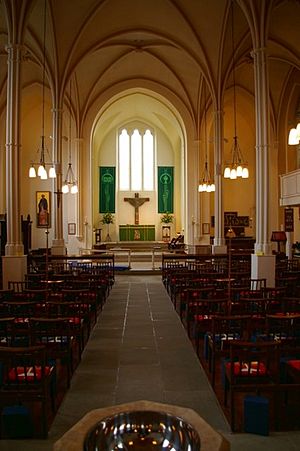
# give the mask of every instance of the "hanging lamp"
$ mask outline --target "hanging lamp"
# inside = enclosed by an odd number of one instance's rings
[[[233,101],[234,123],[234,133],[233,142],[231,150],[231,162],[227,164],[224,169],[223,177],[229,179],[234,180],[238,178],[249,178],[249,170],[247,165],[244,160],[240,146],[238,141],[237,130],[236,103],[236,91],[235,68],[235,56],[234,33],[234,17],[233,2],[232,0],[231,9],[231,14],[232,18],[231,23],[232,53],[232,66],[233,88]]]
[[[215,191],[215,185],[212,180],[210,174],[208,166],[208,161],[207,140],[207,130],[206,109],[206,100],[205,83],[204,85],[204,95],[203,93],[204,99],[204,130],[205,152],[205,160],[204,169],[200,179],[200,182],[198,187],[198,191],[201,192],[206,192],[210,193]]]
[[[72,140],[72,134],[71,125],[72,121],[71,110],[71,102],[72,98],[71,85],[71,78],[70,80],[70,87],[69,120],[69,128],[68,149],[68,153],[69,157],[68,168],[67,168],[65,180],[62,187],[62,193],[66,194],[70,192],[74,194],[78,193],[78,186],[72,167],[72,162],[71,158],[72,154],[72,150],[71,146]]]
[[[36,178],[37,175],[43,180],[50,178],[56,178],[56,174],[55,165],[52,163],[46,163],[45,158],[46,152],[50,156],[49,152],[46,146],[45,139],[45,73],[46,43],[46,0],[44,2],[44,8],[43,31],[43,66],[42,89],[42,123],[41,127],[42,129],[41,142],[40,146],[37,151],[39,163],[36,163],[32,161],[29,170],[29,178]],[[47,172],[46,165],[50,166],[48,174]],[[38,166],[37,172],[35,166]]]

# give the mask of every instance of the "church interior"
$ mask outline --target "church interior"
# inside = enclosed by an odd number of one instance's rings
[[[300,0],[75,0],[0,0],[0,355],[5,363],[10,352],[20,359],[16,350],[39,345],[47,358],[47,392],[16,395],[16,378],[0,376],[0,450],[49,450],[63,445],[58,440],[90,410],[143,400],[194,409],[224,440],[219,450],[281,449],[294,450],[300,446],[299,422],[294,420],[300,404],[300,182]],[[45,342],[46,326],[58,337],[60,324],[64,331],[62,339],[70,353],[55,355],[53,368]],[[253,350],[253,336],[265,362],[245,374],[245,360],[241,363],[244,373],[237,377],[237,356]],[[271,379],[266,359],[268,353],[278,357],[278,368]],[[42,423],[36,427],[39,408],[33,398],[42,400]],[[220,317],[228,329],[217,331]],[[11,429],[11,407],[17,427]],[[213,339],[222,336],[221,345]]]

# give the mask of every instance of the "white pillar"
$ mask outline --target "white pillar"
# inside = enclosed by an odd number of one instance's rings
[[[254,49],[252,53],[254,60],[255,99],[256,129],[256,238],[255,249],[256,253],[268,255],[271,254],[271,249],[269,223],[269,151],[269,89],[267,65],[267,54],[265,48]]]
[[[83,138],[77,138],[73,141],[75,141],[75,154],[74,159],[76,163],[76,169],[75,178],[77,173],[78,194],[75,194],[76,198],[76,224],[77,236],[78,240],[83,240],[83,236],[85,236],[85,246],[87,249],[87,236],[89,225],[87,219],[87,213],[83,211],[83,195],[81,182],[83,169],[82,168],[82,158]]]
[[[214,214],[215,218],[214,231],[215,229],[214,238],[214,243],[212,247],[212,251],[214,254],[227,253],[227,248],[225,243],[224,234],[224,223],[223,204],[222,181],[222,162],[223,150],[224,128],[223,111],[215,111],[215,150],[214,154],[215,164],[215,194],[215,210]]]
[[[256,130],[256,234],[255,253],[252,257],[251,264],[251,278],[267,278],[267,282],[268,286],[275,286],[275,258],[272,254],[272,250],[270,241],[269,218],[269,153],[270,149],[269,142],[269,86],[267,60],[267,55],[266,48],[255,48],[252,54],[254,62],[255,100]]]
[[[66,251],[65,247],[65,243],[63,235],[63,195],[61,191],[62,185],[62,164],[61,166],[62,158],[62,118],[63,110],[59,108],[55,108],[52,110],[53,114],[53,146],[56,164],[56,170],[55,189],[54,193],[55,203],[54,215],[55,213],[54,230],[54,238],[52,242],[51,250],[52,254],[57,255],[64,255]]]
[[[6,142],[6,198],[7,220],[7,242],[5,248],[5,255],[2,259],[3,267],[3,287],[7,289],[7,284],[8,280],[24,280],[25,275],[27,268],[27,259],[24,255],[24,247],[21,238],[20,194],[21,187],[20,168],[20,150],[21,146],[20,133],[20,112],[21,108],[20,104],[21,94],[21,66],[23,47],[17,44],[8,45],[6,49],[8,53],[7,94]]]

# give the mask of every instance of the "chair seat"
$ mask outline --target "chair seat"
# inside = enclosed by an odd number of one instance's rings
[[[234,367],[233,372],[235,376],[247,376],[245,377],[252,376],[264,376],[267,374],[267,370],[265,365],[262,362],[252,361],[247,363],[239,362],[235,362],[233,363]],[[229,362],[225,364],[226,368],[226,371],[231,371],[231,363]]]
[[[37,381],[41,381],[42,377],[42,367],[40,366],[29,367],[25,368],[23,366],[21,367],[15,367],[10,369],[8,373],[8,377],[10,382],[17,382],[19,383],[24,382],[28,383],[29,382],[35,383]],[[54,370],[54,366],[47,366],[43,368],[45,376],[49,376]]]
[[[300,373],[300,360],[289,360],[286,364],[295,370],[299,371]]]

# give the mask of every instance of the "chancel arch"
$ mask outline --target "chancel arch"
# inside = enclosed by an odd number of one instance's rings
[[[114,223],[110,227],[110,236],[113,241],[125,240],[120,226],[132,225],[136,224],[136,215],[138,207],[138,221],[140,226],[152,226],[148,239],[157,241],[162,239],[161,208],[158,197],[162,195],[159,185],[159,176],[165,167],[172,177],[172,182],[166,191],[170,202],[166,206],[174,216],[173,232],[182,231],[185,219],[184,215],[185,207],[182,203],[182,198],[181,194],[185,187],[184,163],[186,156],[184,137],[182,127],[173,111],[160,99],[156,98],[154,92],[131,92],[126,95],[121,95],[98,115],[94,128],[92,140],[92,208],[93,228],[104,228],[101,223],[102,215],[106,209],[103,205],[103,198],[104,186],[101,182],[101,174],[108,172],[114,173],[114,203],[111,202],[111,211],[114,215]],[[125,157],[120,154],[120,146],[124,146]],[[143,239],[143,236],[137,237],[134,239]],[[136,199],[147,199],[147,201],[142,201]],[[137,173],[139,167],[141,174]]]

